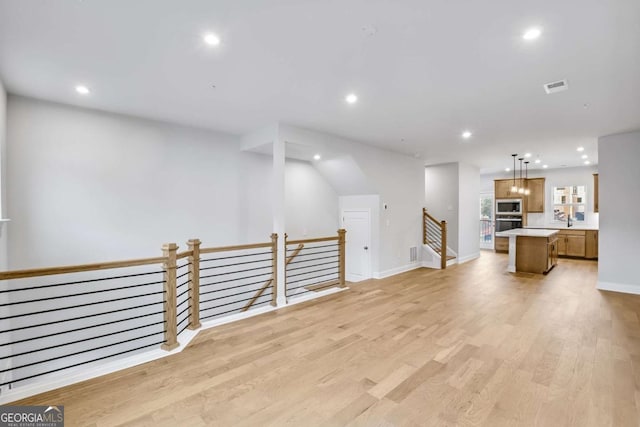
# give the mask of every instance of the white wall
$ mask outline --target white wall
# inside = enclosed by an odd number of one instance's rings
[[[0,219],[7,218],[6,185],[6,142],[7,120],[7,95],[2,81],[0,79]],[[8,250],[7,243],[8,225],[0,223],[0,270],[7,270],[8,266]]]
[[[640,157],[640,131],[609,136],[599,138],[598,145],[599,171],[599,206],[601,217],[600,223],[599,246],[598,288],[640,294],[640,279],[637,266],[640,249],[640,228],[638,224],[638,212],[640,212],[640,200],[638,186],[640,182],[640,169],[637,164]]]
[[[409,267],[409,248],[421,245],[421,214],[424,191],[424,171],[422,162],[411,157],[365,145],[357,142],[334,136],[286,125],[280,125],[281,137],[287,142],[311,146],[319,150],[323,157],[318,166],[320,173],[324,170],[322,164],[344,156],[350,156],[355,162],[366,178],[366,189],[371,189],[370,194],[380,194],[380,204],[387,203],[388,210],[380,210],[380,247],[378,271],[374,271],[374,276],[383,276]],[[339,196],[347,195],[340,186],[334,183],[334,187]],[[356,185],[348,185],[349,191],[362,190],[360,183]]]
[[[529,172],[529,178],[534,178],[545,177],[545,213],[528,213],[528,225],[544,226],[553,225],[553,187],[572,185],[585,185],[587,188],[587,196],[585,218],[585,225],[598,227],[599,219],[599,214],[594,212],[593,198],[594,194],[594,187],[593,174],[598,172],[598,166],[581,167],[550,169],[536,169]],[[501,174],[481,175],[481,192],[494,192],[494,180],[511,178],[508,173],[499,173]]]
[[[0,218],[7,218],[6,187],[6,143],[7,113],[6,109],[7,105],[7,95],[2,80],[0,80]],[[8,225],[0,222],[0,271],[4,271],[8,269]],[[12,376],[11,372],[0,373],[0,384],[11,380]],[[11,366],[11,359],[5,359],[0,362],[0,370],[5,370]],[[13,334],[9,333],[2,334],[2,341],[11,342],[13,339]],[[6,303],[9,299],[7,294],[0,294],[0,303]],[[10,355],[13,350],[13,346],[7,346],[5,351],[9,352]],[[0,281],[3,290],[6,289],[7,282]],[[8,324],[11,325],[11,320],[4,320],[5,326]],[[9,329],[3,327],[5,331]]]
[[[155,256],[164,242],[175,242],[184,248],[186,239],[198,237],[208,246],[268,241],[272,230],[272,156],[240,151],[240,139],[235,136],[159,122],[77,108],[16,96],[8,96],[8,186],[9,214],[12,219],[9,237],[10,268],[14,269]],[[288,176],[287,187],[292,207],[287,213],[292,235],[306,233],[310,236],[334,234],[338,227],[338,196],[308,163],[288,162],[286,168]]]
[[[464,262],[479,257],[479,208],[480,176],[478,168],[469,164],[457,163],[447,163],[445,164],[433,165],[425,167],[425,199],[428,212],[437,219],[447,221],[447,246],[457,253],[457,262]]]
[[[441,221],[443,220],[447,222],[447,246],[457,253],[459,248],[458,229],[460,196],[459,198],[459,177],[458,162],[427,166],[424,171],[425,189],[425,206],[430,214]]]
[[[459,263],[479,257],[480,245],[479,237],[480,233],[479,227],[480,209],[479,197],[480,191],[480,173],[479,168],[471,165],[460,163],[458,166],[459,179],[458,228],[458,256],[457,258]]]
[[[310,163],[296,160],[287,160],[285,167],[285,189],[286,227],[288,238],[292,240],[297,239],[331,236],[335,236],[339,227],[339,217],[338,196],[333,188]]]

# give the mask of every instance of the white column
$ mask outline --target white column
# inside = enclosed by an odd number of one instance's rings
[[[284,235],[286,230],[285,225],[285,142],[281,138],[279,126],[277,126],[273,142],[273,226],[273,232],[278,234],[278,252],[277,275],[278,280],[277,293],[277,306],[281,306],[286,305],[285,286],[285,268],[286,252]]]
[[[507,270],[509,272],[516,272],[516,246],[517,236],[515,235],[510,235],[509,238],[509,245],[508,254],[509,260]]]

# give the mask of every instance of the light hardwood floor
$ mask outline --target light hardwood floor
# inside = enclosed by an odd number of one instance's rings
[[[19,404],[64,404],[68,426],[138,425],[143,426],[449,426],[505,426],[528,425],[551,426],[638,426],[640,401],[640,297],[595,290],[597,262],[563,259],[547,276],[530,274],[507,274],[507,256],[484,252],[480,259],[442,271],[421,269],[386,279],[352,285],[350,291],[202,332],[190,347],[178,355],[34,397]]]

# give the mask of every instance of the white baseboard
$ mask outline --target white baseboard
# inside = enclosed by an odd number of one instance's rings
[[[631,294],[635,294],[640,295],[640,284],[637,285],[598,281],[597,285],[597,289],[600,290],[617,292]]]
[[[480,253],[479,251],[477,252],[467,256],[463,257],[455,258],[457,259],[457,263],[460,264],[476,259],[480,257]]]
[[[432,260],[430,261],[422,261],[421,266],[422,268],[439,269],[440,269],[440,260]]]
[[[373,272],[373,279],[382,279],[416,269],[423,267],[421,264],[416,262],[417,263],[413,263],[398,267],[380,272]]]

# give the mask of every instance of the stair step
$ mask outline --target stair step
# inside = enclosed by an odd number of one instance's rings
[[[446,256],[447,261],[457,258],[455,256],[447,255],[447,258]]]

